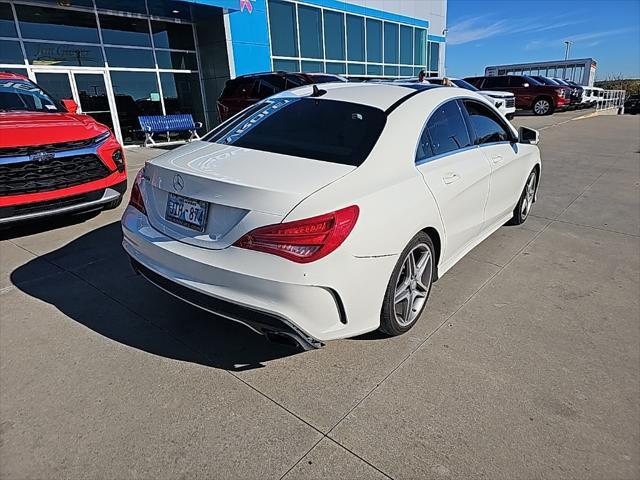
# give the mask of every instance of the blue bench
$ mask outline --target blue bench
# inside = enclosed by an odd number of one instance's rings
[[[191,114],[176,114],[172,115],[140,116],[138,118],[142,130],[145,134],[144,147],[156,145],[153,135],[156,133],[167,133],[167,135],[171,132],[189,131],[191,135],[188,141],[200,138],[196,130],[203,127],[201,122],[194,122],[193,118]]]

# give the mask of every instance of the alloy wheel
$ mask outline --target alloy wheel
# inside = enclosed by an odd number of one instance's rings
[[[421,312],[423,308],[427,298],[432,279],[433,269],[433,264],[431,251],[425,243],[420,243],[413,248],[407,255],[404,260],[395,288],[394,303],[394,312],[395,318],[399,325],[405,327],[413,323]]]
[[[532,172],[526,184],[521,207],[521,216],[524,220],[527,217],[531,209],[535,196],[536,176],[535,172]]]
[[[549,110],[550,109],[550,105],[548,101],[543,99],[541,99],[536,102],[534,106],[534,112],[538,115],[542,115],[546,114]]]

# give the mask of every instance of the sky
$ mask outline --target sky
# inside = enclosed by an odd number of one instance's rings
[[[597,63],[596,80],[604,80],[611,76],[621,75],[625,78],[640,78],[640,0],[448,0],[446,55],[446,75],[454,77],[483,75],[485,66],[564,59],[565,53],[565,40],[572,40],[570,58],[594,58]]]

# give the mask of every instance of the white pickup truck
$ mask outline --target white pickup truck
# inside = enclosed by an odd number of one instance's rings
[[[455,78],[447,77],[455,86],[476,92],[487,98],[494,103],[494,105],[507,119],[511,120],[514,116],[516,108],[515,105],[515,97],[513,93],[504,91],[480,90],[464,80]],[[429,83],[443,85],[444,79],[440,77],[427,77],[424,81]],[[414,78],[396,80],[396,82],[419,82],[419,79]]]

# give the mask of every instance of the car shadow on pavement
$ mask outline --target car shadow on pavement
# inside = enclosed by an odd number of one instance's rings
[[[268,342],[264,337],[237,323],[206,312],[179,300],[157,288],[133,272],[121,244],[122,235],[119,222],[114,222],[82,235],[64,246],[20,266],[11,273],[11,281],[18,289],[32,297],[54,306],[67,317],[103,336],[130,347],[164,357],[232,371],[238,371],[264,367],[263,362],[302,353],[298,348]],[[35,278],[34,272],[43,272],[43,265],[49,266],[47,275]]]
[[[101,212],[101,208],[91,211],[41,219],[35,221],[20,223],[13,225],[7,225],[0,228],[0,240],[5,240],[37,234],[82,223],[95,217]]]

